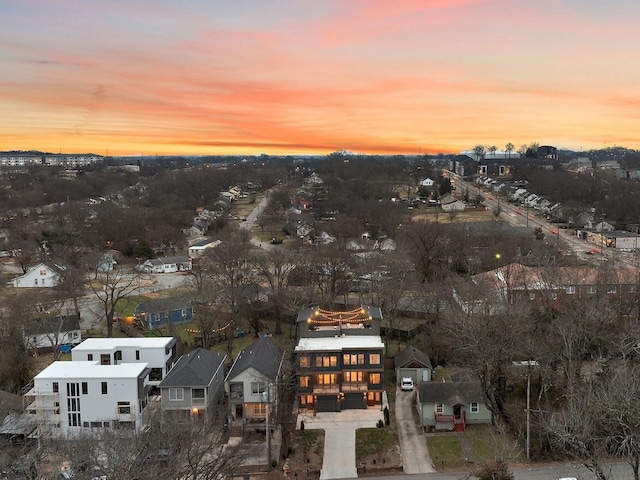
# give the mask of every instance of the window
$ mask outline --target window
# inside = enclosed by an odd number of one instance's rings
[[[571,295],[575,294],[576,292],[576,287],[572,285],[566,287],[566,294]]]
[[[83,428],[88,428],[89,426],[89,422],[85,422],[87,421],[83,422]]]
[[[103,423],[101,422],[91,421],[90,424],[91,428],[101,428],[103,425]],[[86,421],[85,423],[87,423]]]
[[[551,294],[551,298],[552,300],[556,300],[558,299],[558,295],[557,292],[552,292]]]
[[[363,382],[364,377],[364,373],[360,371],[358,372],[348,372],[348,371],[344,373],[344,377],[346,382]]]
[[[149,381],[161,381],[163,377],[163,373],[162,368],[152,368],[150,373],[149,374]]]
[[[264,382],[251,382],[252,395],[259,395],[266,392],[266,383]]]
[[[364,364],[364,354],[344,354],[343,357],[343,363],[346,365],[360,365]]]
[[[373,384],[380,384],[381,378],[380,374],[378,373],[371,373],[369,377],[370,383]]]
[[[182,388],[169,388],[169,400],[172,401],[183,401],[184,399],[184,392]]]
[[[53,382],[52,387],[53,393],[58,393],[59,391],[59,386],[58,382]]]
[[[381,357],[380,354],[370,354],[369,357],[369,363],[372,365],[376,365],[380,364]]]
[[[131,407],[129,402],[123,402],[119,401],[117,404],[118,414],[131,414]]]
[[[107,382],[101,382],[101,386],[102,394],[105,395],[106,395],[108,390],[107,389]]]
[[[140,352],[141,351],[137,350],[135,352],[135,358],[138,362],[140,359]]]
[[[322,374],[317,376],[317,383],[321,385],[326,385],[337,384],[337,375],[335,374]]]
[[[470,412],[473,413],[478,413],[479,411],[479,404],[476,402],[471,402],[470,407]]]
[[[617,288],[616,285],[608,285],[607,288],[607,293],[610,294],[614,294],[617,292]]]
[[[47,274],[47,270],[45,269],[41,269],[39,272],[40,276],[46,276]]]
[[[629,285],[628,289],[629,293],[635,294],[636,292],[637,294],[637,285]]]
[[[336,367],[337,365],[337,356],[317,356],[316,359],[316,367]]]
[[[186,309],[182,309],[181,311],[181,315],[183,319],[184,318],[187,317],[187,313]]]
[[[266,415],[266,404],[262,403],[258,403],[260,404],[255,404],[254,410],[254,414],[259,415]]]
[[[532,301],[534,301],[536,297],[535,293],[530,293],[529,295],[529,299]]]
[[[111,359],[109,354],[101,354],[100,357],[100,364],[103,365],[110,365],[111,363]]]
[[[34,279],[34,285],[36,285],[37,287],[38,283],[38,279],[36,279],[38,278]]]
[[[82,393],[83,395],[87,395],[88,393],[88,386],[87,382],[82,382],[81,386],[82,388]]]
[[[87,354],[87,359],[88,361],[92,361],[93,359],[93,354]]]
[[[195,405],[204,405],[205,403],[205,389],[201,388],[191,389],[192,403]]]
[[[310,377],[308,376],[301,376],[299,379],[300,388],[301,387],[305,387],[303,388],[309,387],[310,379]]]
[[[444,405],[441,403],[436,403],[435,406],[435,414],[440,415],[442,415],[444,411]]]
[[[300,356],[299,359],[299,363],[300,367],[305,367],[305,368],[310,366],[310,361],[309,356],[305,356],[307,355],[303,356]]]
[[[596,294],[597,292],[597,287],[594,285],[591,285],[587,286],[587,293],[592,294]]]

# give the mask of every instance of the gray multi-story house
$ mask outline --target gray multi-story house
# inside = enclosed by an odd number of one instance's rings
[[[200,420],[213,420],[217,412],[217,407],[224,395],[224,363],[227,356],[204,349],[198,348],[181,357],[160,384],[162,413],[164,417],[179,421]]]
[[[297,397],[299,408],[312,410],[316,412],[329,411],[340,411],[344,409],[363,409],[374,406],[381,407],[383,389],[382,376],[384,368],[382,357],[384,346],[380,336],[381,311],[378,307],[362,306],[354,310],[338,312],[323,310],[318,307],[301,310],[297,319],[298,343],[295,349],[297,377],[298,375]]]
[[[282,370],[285,352],[269,338],[260,338],[240,352],[236,358],[225,380],[225,386],[229,400],[229,415],[233,428],[242,426],[242,431],[257,430],[265,429],[268,414],[271,419],[275,418],[276,411],[278,386]]]

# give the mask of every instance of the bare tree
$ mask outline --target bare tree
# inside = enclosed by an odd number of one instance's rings
[[[98,273],[97,279],[89,282],[90,287],[93,292],[102,305],[105,316],[107,331],[107,337],[113,337],[113,322],[117,311],[116,309],[121,300],[133,293],[138,288],[139,276],[139,272],[127,272],[123,270],[113,270]]]
[[[289,276],[293,271],[297,265],[296,256],[281,248],[275,248],[263,253],[252,256],[252,263],[254,267],[258,272],[260,278],[265,282],[268,287],[274,311],[275,321],[275,334],[278,335],[282,333],[282,328],[281,324],[282,320],[283,308],[285,304],[285,297],[287,293]]]

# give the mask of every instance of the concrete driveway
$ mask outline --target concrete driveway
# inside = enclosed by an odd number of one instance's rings
[[[395,411],[397,426],[403,461],[403,470],[405,474],[432,473],[437,471],[433,468],[432,461],[426,443],[426,438],[419,425],[418,416],[415,406],[413,396],[413,392],[402,391],[398,388],[396,392]]]
[[[355,448],[355,430],[361,428],[375,428],[377,421],[384,417],[379,407],[363,410],[344,410],[340,412],[321,412],[314,416],[310,414],[298,414],[298,429],[303,419],[306,429],[320,429],[325,431],[323,464],[319,480],[324,480],[348,478],[358,478],[357,472]]]

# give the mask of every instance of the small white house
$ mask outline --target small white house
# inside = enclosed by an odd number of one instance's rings
[[[142,264],[142,269],[147,273],[173,273],[185,271],[190,271],[192,268],[192,261],[186,256],[176,256],[174,257],[161,257],[154,259],[149,259]]]
[[[27,349],[57,349],[65,345],[77,345],[82,341],[81,330],[78,315],[73,315],[59,316],[47,318],[36,319],[26,324],[23,328],[23,340]]]
[[[444,194],[440,199],[440,204],[443,211],[448,212],[456,212],[465,210],[465,206],[464,202],[460,201],[455,197],[449,194]]]
[[[143,363],[123,363],[115,365],[102,365],[95,361],[56,361],[33,378],[33,386],[25,395],[28,405],[26,411],[34,416],[37,426],[37,434],[39,438],[61,438],[72,437],[87,433],[97,433],[106,428],[140,431],[145,424],[145,414],[147,406],[147,396],[145,392],[148,375],[147,365]]]
[[[419,182],[419,186],[424,187],[433,187],[435,183],[434,180],[433,180],[429,178],[425,178]]]
[[[172,368],[176,360],[177,355],[176,340],[172,337],[141,337],[137,338],[89,338],[72,349],[72,361],[96,361],[101,365],[117,365],[123,363],[145,363],[150,369],[148,384],[156,387]]]
[[[221,244],[221,240],[216,240],[209,238],[205,238],[189,246],[188,252],[190,258],[199,257],[203,255],[205,250],[209,248],[214,248]]]
[[[60,283],[62,274],[66,271],[65,267],[52,263],[41,263],[29,268],[26,273],[11,280],[8,284],[18,288],[22,288],[55,287]]]

